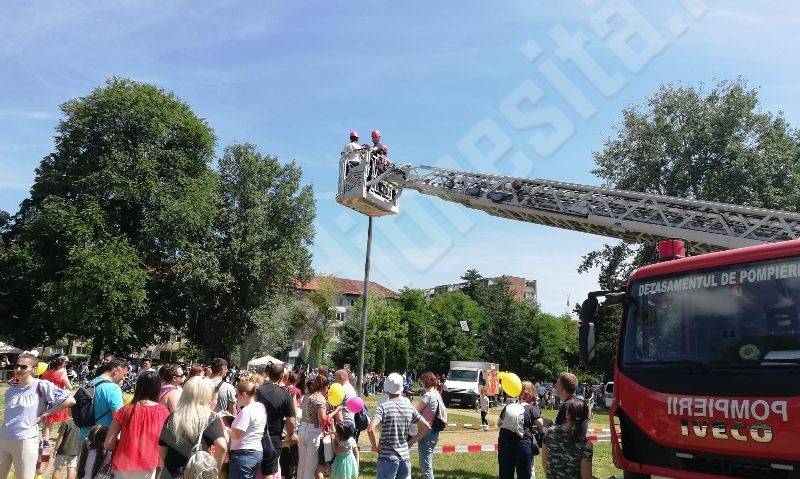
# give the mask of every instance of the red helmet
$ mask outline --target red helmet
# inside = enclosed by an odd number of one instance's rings
[[[374,140],[376,138],[380,138],[381,136],[381,134],[379,130],[374,130],[371,132],[371,136]]]
[[[349,133],[349,137],[352,138],[359,138],[359,136],[357,132],[356,131],[352,131]]]

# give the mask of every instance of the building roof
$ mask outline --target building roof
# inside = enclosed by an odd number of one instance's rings
[[[344,294],[354,295],[359,296],[363,296],[363,280],[355,280],[333,277],[337,288]],[[320,280],[322,277],[317,276],[305,283],[295,282],[297,290],[314,291],[320,289]],[[393,291],[375,282],[370,281],[370,289],[377,292],[383,296],[389,298],[396,298],[397,294]]]

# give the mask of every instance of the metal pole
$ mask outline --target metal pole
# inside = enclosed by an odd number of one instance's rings
[[[369,283],[370,262],[372,233],[372,223],[373,219],[370,215],[368,226],[368,233],[366,253],[363,295],[363,305],[361,317],[361,332],[359,352],[359,363],[357,383],[357,391],[360,396],[363,392],[364,362],[367,321]]]

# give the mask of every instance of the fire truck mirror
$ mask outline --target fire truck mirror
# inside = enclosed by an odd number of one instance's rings
[[[588,365],[592,363],[595,357],[595,334],[594,323],[586,321],[582,321],[579,328],[579,359],[583,365]]]
[[[581,323],[585,323],[592,322],[595,318],[596,313],[598,308],[598,302],[597,298],[594,294],[590,294],[588,298],[584,300],[581,306],[579,315],[579,319]]]

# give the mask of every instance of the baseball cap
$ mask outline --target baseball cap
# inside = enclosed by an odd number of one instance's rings
[[[384,391],[390,394],[400,394],[403,389],[403,381],[402,376],[397,373],[392,373],[387,376],[384,382]]]

